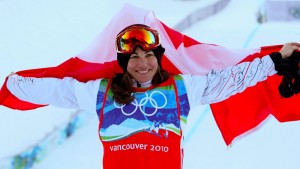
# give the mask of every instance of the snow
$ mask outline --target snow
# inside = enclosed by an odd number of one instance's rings
[[[212,4],[218,0],[196,0],[190,1],[168,0],[153,0],[149,1],[127,0],[100,1],[92,0],[81,1],[77,0],[52,1],[32,0],[25,1],[11,0],[0,0],[0,82],[3,83],[6,76],[13,71],[42,67],[55,66],[78,53],[85,48],[109,21],[118,10],[127,2],[143,8],[152,9],[158,18],[170,26],[174,26],[191,12],[204,6]],[[299,155],[300,122],[279,123],[271,116],[256,129],[236,139],[231,147],[226,147],[207,105],[192,111],[186,127],[187,133],[185,140],[185,169],[198,169],[205,168],[216,169],[220,168],[241,169],[264,169],[268,168],[277,169],[296,169],[300,167]],[[300,22],[277,22],[258,24],[255,17],[256,13],[263,1],[259,0],[231,0],[228,6],[221,12],[197,23],[183,32],[201,42],[217,44],[231,48],[255,48],[260,46],[278,44],[300,40]],[[53,130],[66,124],[76,110],[62,109],[49,106],[41,109],[23,112],[0,107],[0,162],[21,152],[25,149],[35,144]],[[50,151],[46,158],[32,168],[36,169],[64,169],[101,168],[102,148],[97,132],[98,126],[96,114],[91,114],[89,120],[74,135],[61,145]]]

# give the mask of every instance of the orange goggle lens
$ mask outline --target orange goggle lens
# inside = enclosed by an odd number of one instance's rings
[[[117,52],[126,54],[127,53],[133,53],[133,51],[137,45],[142,47],[145,50],[149,50],[153,49],[159,45],[160,45],[159,39],[159,35],[157,31],[149,28],[133,27],[132,28],[124,31],[120,33],[117,37],[116,42]]]

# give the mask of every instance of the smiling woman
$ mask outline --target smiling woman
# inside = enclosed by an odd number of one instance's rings
[[[126,28],[120,32],[117,36],[116,40],[117,54],[117,58],[118,62],[122,69],[124,73],[118,74],[113,78],[112,83],[112,92],[114,93],[114,97],[116,101],[123,104],[127,104],[133,101],[134,97],[132,97],[132,87],[136,86],[139,87],[150,87],[153,83],[153,85],[157,85],[167,80],[169,76],[168,72],[164,71],[161,65],[161,60],[165,49],[161,46],[158,32],[145,25],[139,24],[135,24]]]

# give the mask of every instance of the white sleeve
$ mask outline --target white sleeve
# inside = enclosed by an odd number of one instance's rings
[[[7,87],[12,94],[21,100],[37,104],[47,104],[59,107],[66,108],[71,108],[82,109],[93,113],[96,109],[96,100],[98,88],[99,88],[100,80],[90,81],[83,83],[69,77],[63,79],[51,78],[40,78],[24,77],[16,75],[13,75],[8,78]]]
[[[248,87],[254,86],[257,83],[264,80],[269,76],[274,75],[276,72],[273,61],[269,56],[266,56],[261,59],[257,58],[250,62],[244,62],[235,66],[231,66],[223,70],[218,71],[214,70],[210,72],[205,76],[182,75],[184,80],[190,105],[191,108],[198,105],[203,104],[208,104],[222,101],[228,98],[233,95],[244,91]]]
[[[276,72],[272,59],[268,56],[264,56],[262,59],[258,58],[255,59],[251,62],[244,62],[234,66],[229,67],[223,70],[216,71],[214,70],[210,72],[207,76],[207,82],[206,87],[202,96],[201,103],[204,104],[208,104],[222,101],[233,95],[244,91],[248,87],[256,85],[257,83],[267,79],[267,77],[275,74]]]

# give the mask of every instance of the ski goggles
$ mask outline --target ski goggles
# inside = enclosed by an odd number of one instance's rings
[[[118,34],[116,40],[116,45],[117,51],[118,53],[127,54],[133,53],[137,45],[143,48],[143,50],[147,50],[145,51],[151,50],[155,48],[160,45],[159,33],[155,30],[147,27],[137,26],[133,26]]]

